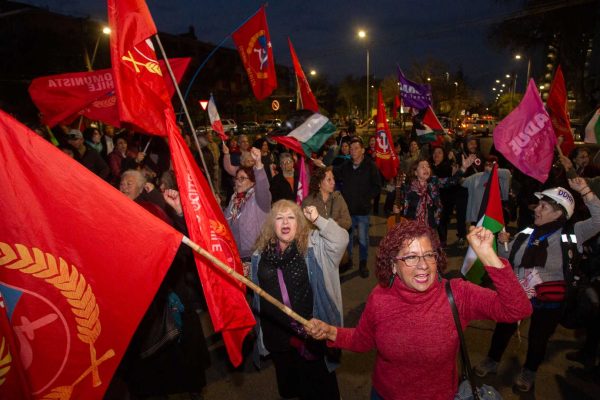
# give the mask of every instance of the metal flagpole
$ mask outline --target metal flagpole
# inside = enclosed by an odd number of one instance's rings
[[[212,191],[215,196],[217,196],[212,182],[211,175],[207,167],[197,135],[195,128],[192,121],[188,110],[183,97],[179,88],[177,80],[173,72],[159,37],[157,33],[154,37],[156,39],[170,76],[177,93],[182,105],[183,110],[186,116],[188,124],[194,138],[197,149],[199,153],[202,164],[209,184]]]

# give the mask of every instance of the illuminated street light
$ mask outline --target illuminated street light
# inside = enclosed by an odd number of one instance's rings
[[[366,115],[365,119],[369,119],[369,91],[370,87],[369,80],[369,71],[370,67],[369,50],[367,46],[366,55],[366,79],[367,83],[366,88]],[[366,42],[366,38],[367,36],[366,31],[362,30],[358,30],[358,37]]]
[[[496,80],[495,82],[499,84],[500,82],[500,80]]]
[[[430,82],[431,80],[431,78],[429,77],[427,77],[427,81]]]
[[[92,71],[99,45],[102,35],[98,35],[94,48],[91,59],[87,58],[90,56],[88,56],[87,47],[85,50],[85,55],[88,71]],[[110,27],[106,26],[104,26],[101,31],[104,35],[105,36],[106,36],[110,35],[111,31]]]
[[[545,86],[544,85],[540,85],[539,88],[540,90],[544,90]]]
[[[496,87],[493,87],[492,90],[495,91],[496,91]]]
[[[522,58],[520,54],[516,54],[515,57],[515,59],[520,60]]]
[[[510,78],[511,77],[510,74],[506,74],[505,76],[506,78]]]
[[[312,76],[316,76],[317,74],[316,70],[312,69],[311,71],[310,69],[310,75]]]

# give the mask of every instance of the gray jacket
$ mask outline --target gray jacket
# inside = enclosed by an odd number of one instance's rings
[[[339,277],[339,263],[343,255],[349,240],[348,232],[342,228],[332,219],[326,219],[320,216],[314,221],[318,229],[310,233],[308,250],[305,259],[308,270],[308,275],[313,295],[313,317],[335,326],[343,326],[343,312],[341,288]],[[257,339],[254,354],[254,361],[258,368],[260,364],[260,356],[265,356],[269,354],[263,343],[259,314],[260,310],[259,296],[254,292],[252,305],[257,317],[256,331]],[[258,268],[261,255],[257,250],[252,256],[251,280],[260,286],[258,278]],[[340,364],[324,359],[329,371],[333,371]]]
[[[543,282],[557,281],[564,280],[563,267],[563,258],[561,240],[563,229],[559,229],[547,238],[548,242],[546,265],[542,268],[535,268]],[[592,237],[600,231],[600,201],[596,196],[591,201],[584,201],[590,211],[591,217],[587,219],[574,224],[574,233],[576,237],[578,249],[582,251],[582,246],[584,242]],[[527,246],[527,241],[524,241],[520,247],[515,253],[514,260],[510,260],[519,279],[524,279],[526,270],[520,266],[524,251]],[[505,250],[503,245],[498,245],[498,255],[507,258],[510,254],[514,240],[508,244],[508,251]]]
[[[231,210],[233,205],[233,201],[230,202],[224,213],[233,234],[241,258],[246,258],[251,256],[255,247],[255,243],[259,235],[265,220],[271,208],[271,195],[269,189],[269,183],[264,168],[259,169],[254,168],[255,179],[254,192],[252,196],[248,199],[235,219],[233,218]]]

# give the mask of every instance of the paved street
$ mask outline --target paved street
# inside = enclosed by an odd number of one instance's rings
[[[540,367],[534,394],[518,394],[512,391],[512,381],[523,361],[528,340],[527,333],[528,323],[526,320],[520,328],[521,336],[513,338],[501,364],[498,375],[484,381],[498,389],[505,400],[516,399],[542,399],[546,400],[565,399],[583,400],[600,398],[600,386],[582,380],[566,372],[569,366],[579,366],[565,359],[565,353],[574,349],[581,340],[575,332],[559,328],[549,345],[547,360]],[[260,372],[253,367],[251,360],[247,358],[245,365],[235,372],[218,359],[224,356],[222,347],[217,345],[213,351],[213,366],[208,372],[209,383],[205,391],[205,399],[210,400],[224,399],[240,400],[260,399],[265,400],[278,399],[274,370],[270,362],[265,362],[264,367]],[[360,354],[344,352],[341,365],[337,373],[342,399],[367,399],[371,385],[370,376],[375,356],[374,352]],[[376,283],[372,273],[368,279],[362,279],[357,275],[357,263],[355,259],[355,268],[342,276],[342,285],[346,326],[355,326],[361,314],[367,296]],[[472,363],[478,363],[486,354],[494,324],[486,321],[477,321],[472,323],[466,333]],[[370,230],[371,244],[369,259],[370,267],[374,261],[378,243],[386,232],[385,219],[380,217],[372,217],[372,226]],[[463,250],[450,246],[448,250],[449,256],[449,273],[457,273],[462,263]],[[432,365],[431,379],[445,372],[436,370]],[[453,233],[452,229],[449,236],[449,243],[453,244]]]

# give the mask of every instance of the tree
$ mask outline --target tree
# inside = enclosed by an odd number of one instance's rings
[[[497,115],[500,120],[505,117],[519,104],[523,97],[523,94],[519,93],[510,94],[512,93],[506,93],[501,95],[495,103],[491,107],[492,112]]]

